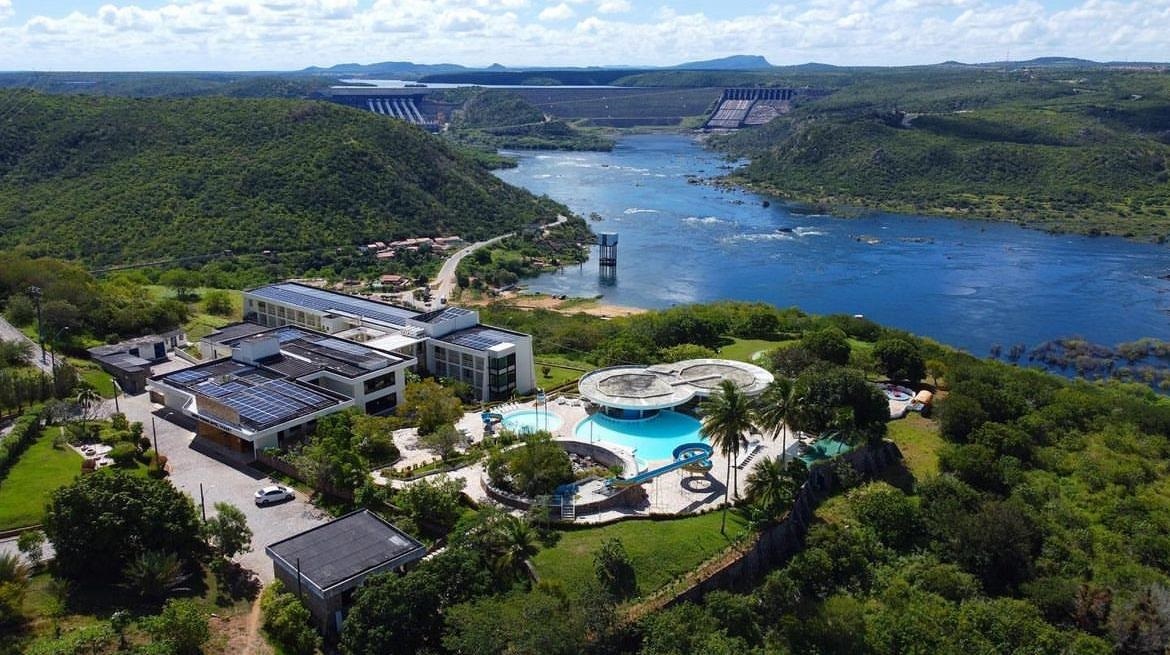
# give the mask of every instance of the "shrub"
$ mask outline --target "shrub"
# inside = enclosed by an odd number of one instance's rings
[[[596,576],[603,589],[616,599],[623,600],[636,594],[637,590],[636,572],[629,556],[619,538],[606,539],[594,556],[594,565]]]
[[[0,478],[13,465],[24,451],[42,434],[41,417],[41,410],[28,410],[15,420],[9,435],[0,441]]]
[[[109,456],[115,463],[118,467],[132,467],[138,454],[138,448],[133,444],[125,442],[120,442],[115,445],[110,452]]]
[[[279,647],[281,651],[289,655],[310,655],[322,647],[321,638],[312,627],[310,613],[294,594],[286,592],[281,582],[277,581],[264,590],[260,603],[264,630]]]
[[[148,622],[147,629],[158,643],[166,644],[169,651],[178,655],[195,655],[201,652],[203,646],[211,637],[206,614],[195,601],[187,599],[171,599],[166,604],[160,614]]]

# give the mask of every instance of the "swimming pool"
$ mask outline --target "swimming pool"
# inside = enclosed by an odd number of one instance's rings
[[[501,423],[503,428],[520,434],[545,430],[554,432],[562,426],[562,419],[557,415],[546,410],[537,410],[529,409],[511,412],[503,416]]]
[[[634,449],[638,459],[649,462],[672,459],[674,447],[684,443],[703,441],[700,432],[700,422],[692,417],[673,411],[661,411],[653,418],[642,420],[623,420],[613,419],[599,414],[585,419],[579,423],[575,431],[575,438],[580,441],[604,441]]]
[[[819,441],[798,457],[808,465],[811,465],[822,460],[826,460],[851,450],[852,446],[844,442],[833,439],[824,439]]]

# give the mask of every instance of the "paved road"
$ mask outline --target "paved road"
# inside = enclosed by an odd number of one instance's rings
[[[47,358],[37,343],[29,339],[18,329],[9,323],[2,317],[0,317],[0,339],[8,341],[16,340],[30,343],[32,347],[32,356],[31,363],[45,372],[51,374],[52,371]]]
[[[432,303],[438,303],[439,298],[449,298],[456,285],[456,270],[459,264],[464,258],[480,248],[487,246],[514,235],[514,233],[509,233],[486,240],[474,243],[459,250],[445,261],[436,277],[430,285],[434,291],[435,299]],[[545,234],[550,229],[567,221],[569,216],[559,215],[556,221],[544,226]]]

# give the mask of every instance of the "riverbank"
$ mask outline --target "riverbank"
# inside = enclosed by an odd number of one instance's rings
[[[461,294],[457,300],[461,306],[484,306],[492,303],[512,308],[532,311],[537,310],[546,310],[568,315],[575,314],[584,314],[605,319],[629,316],[648,312],[646,308],[617,305],[603,302],[603,297],[579,297],[557,296],[541,293],[514,290],[503,292],[497,296]]]

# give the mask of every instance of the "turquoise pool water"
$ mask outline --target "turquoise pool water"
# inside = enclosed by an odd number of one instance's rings
[[[544,410],[519,410],[504,415],[501,421],[503,428],[519,433],[533,432],[541,430],[556,431],[562,426],[562,419],[557,415]]]
[[[832,439],[825,439],[816,443],[804,453],[798,457],[809,465],[822,460],[825,460],[850,450],[851,446],[846,443]]]
[[[649,462],[671,459],[674,448],[683,443],[702,441],[699,421],[686,415],[671,411],[662,411],[652,419],[629,421],[618,420],[599,415],[588,418],[579,423],[575,431],[575,438],[580,441],[604,441],[624,446],[635,450],[637,458]]]

